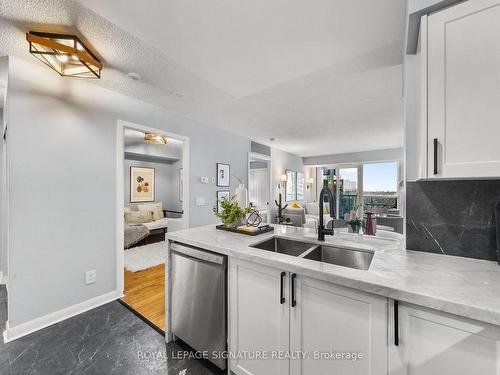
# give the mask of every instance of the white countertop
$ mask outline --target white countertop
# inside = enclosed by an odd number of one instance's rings
[[[317,243],[315,229],[300,228],[287,226],[276,226],[275,231],[256,236],[242,235],[216,229],[214,225],[210,225],[168,233],[166,238],[229,256],[258,263],[364,291],[494,324],[500,325],[500,266],[496,262],[405,250],[402,250],[402,239],[374,237],[338,232],[333,236],[326,236],[325,243],[340,247],[374,251],[374,255],[370,268],[366,271],[353,269],[253,248],[248,245],[260,242],[275,235]]]

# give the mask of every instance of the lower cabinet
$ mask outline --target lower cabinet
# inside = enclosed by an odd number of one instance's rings
[[[284,375],[289,373],[289,362],[275,358],[255,358],[260,354],[268,354],[274,351],[287,351],[289,347],[289,311],[288,300],[285,296],[288,292],[288,275],[281,276],[283,271],[229,258],[229,312],[228,317],[229,347],[230,353],[237,354],[236,358],[229,358],[229,367],[232,372],[243,375]],[[283,303],[281,297],[286,299]]]
[[[398,345],[391,346],[390,375],[418,375],[441,374],[466,375],[474,374],[487,375],[497,375],[500,368],[500,327],[416,306],[400,303],[398,309],[397,318]]]
[[[295,306],[290,309],[290,343],[292,352],[300,351],[308,354],[308,358],[290,361],[291,375],[317,375],[343,374],[370,375],[387,374],[387,350],[388,346],[387,333],[387,299],[382,297],[302,276],[297,274],[294,285],[296,298]],[[334,355],[344,356],[336,359]]]
[[[230,258],[229,267],[229,349],[236,358],[229,360],[230,370],[236,374],[247,375],[274,375],[283,374],[306,375],[356,374],[363,375],[387,374],[387,299],[381,297],[320,281],[299,275]],[[254,357],[259,353],[268,357],[260,359]],[[245,358],[246,352],[254,358]]]

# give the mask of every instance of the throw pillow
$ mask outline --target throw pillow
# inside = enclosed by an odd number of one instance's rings
[[[290,206],[292,208],[302,208],[297,202],[293,202]]]
[[[139,210],[142,210],[153,211],[153,220],[155,221],[163,218],[164,217],[163,212],[163,207],[162,202],[156,202],[158,203],[153,203],[141,204],[137,206]]]
[[[130,224],[138,224],[147,223],[153,221],[153,211],[141,210],[140,211],[136,211],[126,212],[125,215],[125,223]]]

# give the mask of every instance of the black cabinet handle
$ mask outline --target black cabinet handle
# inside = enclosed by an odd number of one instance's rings
[[[291,276],[291,283],[292,307],[294,307],[296,306],[295,289],[295,279],[297,275],[294,272]]]
[[[398,301],[396,300],[394,300],[394,344],[395,346],[399,346],[399,317],[398,315],[399,311]]]
[[[433,170],[434,175],[437,175],[438,173],[438,159],[437,161],[438,153],[438,139],[436,138],[434,138],[433,143],[434,161],[434,172]]]
[[[280,304],[284,304],[285,303],[284,290],[284,279],[286,275],[286,273],[284,272],[281,273],[280,288]]]

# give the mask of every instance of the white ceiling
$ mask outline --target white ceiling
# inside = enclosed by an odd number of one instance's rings
[[[157,0],[127,1],[125,6],[123,0],[50,0],[3,0],[0,4],[0,50],[29,59],[23,33],[32,28],[39,30],[76,32],[87,39],[104,60],[103,78],[98,84],[212,125],[240,134],[269,145],[269,137],[277,138],[271,145],[305,156],[401,147],[403,131],[402,100],[402,65],[405,13],[405,0],[293,0],[241,1]],[[140,82],[131,81],[125,74],[132,71],[144,77]]]

